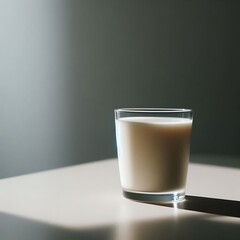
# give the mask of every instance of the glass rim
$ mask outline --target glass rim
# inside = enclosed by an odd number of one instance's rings
[[[114,110],[116,111],[114,112],[121,112],[138,113],[192,113],[192,109],[182,108],[119,108]]]

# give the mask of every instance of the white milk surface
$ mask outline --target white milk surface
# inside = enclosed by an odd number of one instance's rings
[[[116,128],[120,176],[123,189],[130,191],[141,192],[165,192],[184,191],[188,167],[190,142],[192,126],[192,120],[185,118],[155,117],[127,117],[116,120]]]

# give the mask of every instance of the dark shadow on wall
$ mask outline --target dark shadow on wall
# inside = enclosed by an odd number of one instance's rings
[[[237,84],[240,74],[238,66],[240,35],[238,29],[240,2],[236,1],[221,1],[213,0],[205,2],[200,0],[192,1],[135,1],[72,1],[69,5],[70,12],[71,54],[71,80],[68,82],[72,109],[70,113],[72,117],[72,152],[76,160],[80,155],[84,159],[90,160],[115,156],[114,145],[113,109],[121,107],[179,107],[194,108],[194,123],[192,149],[193,153],[240,154],[240,150],[238,146],[238,138],[240,127],[238,123],[240,102]],[[89,149],[81,146],[93,146]]]

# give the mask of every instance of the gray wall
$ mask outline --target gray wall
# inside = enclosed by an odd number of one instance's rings
[[[121,107],[182,107],[193,108],[195,112],[192,147],[192,154],[227,154],[236,155],[240,154],[239,141],[240,127],[239,120],[240,98],[238,92],[240,73],[239,63],[240,21],[240,2],[225,0],[194,1],[178,0],[153,1],[109,0],[84,0],[75,1],[45,0],[33,1],[29,0],[15,1],[0,0],[0,7],[0,133],[0,178],[90,161],[98,160],[116,156],[113,114],[113,109]]]

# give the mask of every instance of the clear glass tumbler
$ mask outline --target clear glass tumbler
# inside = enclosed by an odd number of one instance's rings
[[[181,201],[185,198],[185,189],[187,176],[190,148],[193,114],[191,109],[155,108],[124,108],[115,110],[115,117],[116,135],[120,178],[123,191],[123,195],[127,198],[139,201],[148,202],[165,203]]]

